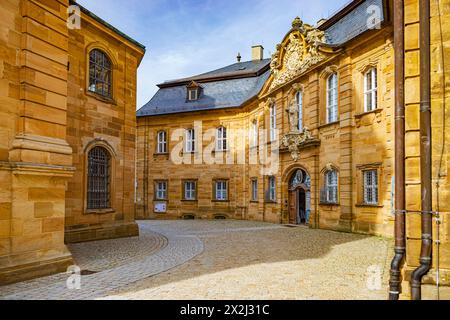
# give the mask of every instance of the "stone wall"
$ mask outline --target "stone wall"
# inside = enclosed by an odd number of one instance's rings
[[[0,55],[0,96],[1,102],[0,115],[2,119],[0,126],[0,283],[2,284],[65,270],[73,262],[64,242],[65,196],[66,181],[73,175],[71,149],[66,140],[67,65],[68,33],[66,26],[68,0],[53,1],[37,0],[12,0],[3,2],[0,14],[0,45],[2,49]]]
[[[450,278],[450,244],[448,240],[450,233],[449,221],[450,217],[450,179],[448,174],[450,163],[449,149],[450,129],[450,104],[449,93],[450,65],[448,61],[450,42],[450,1],[446,0],[431,1],[431,87],[432,99],[431,103],[432,115],[432,182],[433,210],[440,213],[442,223],[438,226],[433,218],[433,238],[441,242],[439,246],[433,244],[433,262],[432,269],[424,279],[425,283],[430,284],[424,288],[424,298],[437,298],[436,281],[436,273],[439,266],[441,285],[448,285]],[[406,113],[406,186],[407,210],[414,211],[421,211],[420,170],[420,123],[420,59],[419,36],[419,0],[406,0],[405,5],[405,59]],[[405,273],[406,280],[415,268],[419,266],[419,260],[421,244],[421,228],[420,213],[410,213],[407,217],[407,255]],[[409,297],[409,286],[406,281],[403,288],[404,297]],[[450,291],[447,287],[441,290],[444,295],[450,296]]]
[[[68,76],[67,131],[67,140],[73,150],[73,164],[76,169],[73,179],[69,181],[66,196],[66,242],[74,242],[138,235],[138,228],[134,220],[135,135],[136,125],[135,109],[136,105],[137,69],[145,51],[123,37],[114,33],[91,17],[82,13],[81,29],[70,30],[68,46],[70,67]],[[87,152],[93,147],[99,145],[105,147],[109,150],[111,157],[111,210],[87,210]],[[107,99],[87,90],[88,84],[89,52],[94,49],[99,49],[106,53],[113,65],[112,78],[112,99]]]

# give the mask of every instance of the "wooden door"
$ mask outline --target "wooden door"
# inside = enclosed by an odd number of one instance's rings
[[[298,203],[297,198],[297,191],[290,191],[289,194],[289,223],[292,224],[296,224],[297,222],[297,214],[298,210],[297,203]]]

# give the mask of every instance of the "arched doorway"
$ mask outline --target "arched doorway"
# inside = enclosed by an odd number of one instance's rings
[[[310,191],[311,187],[311,181],[310,177],[307,172],[301,169],[298,169],[293,173],[289,182],[289,224],[299,224],[308,225],[309,223],[310,211],[311,195]]]

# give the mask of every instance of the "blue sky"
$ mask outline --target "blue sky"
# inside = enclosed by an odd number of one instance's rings
[[[195,75],[234,63],[238,52],[242,53],[242,61],[251,60],[251,45],[262,44],[265,49],[265,57],[268,58],[285,34],[289,31],[291,22],[296,16],[300,16],[305,23],[314,24],[321,18],[329,16],[346,4],[349,0],[186,0],[78,0],[78,2],[106,21],[146,46],[147,52],[138,71],[138,95],[137,108],[148,102],[157,90],[156,84],[169,80]]]

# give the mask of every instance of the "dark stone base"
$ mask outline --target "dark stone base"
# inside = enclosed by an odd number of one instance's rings
[[[130,223],[113,225],[103,226],[91,226],[79,228],[69,229],[66,228],[65,235],[65,243],[75,243],[111,239],[129,237],[139,236],[139,228],[136,222],[132,222]]]

